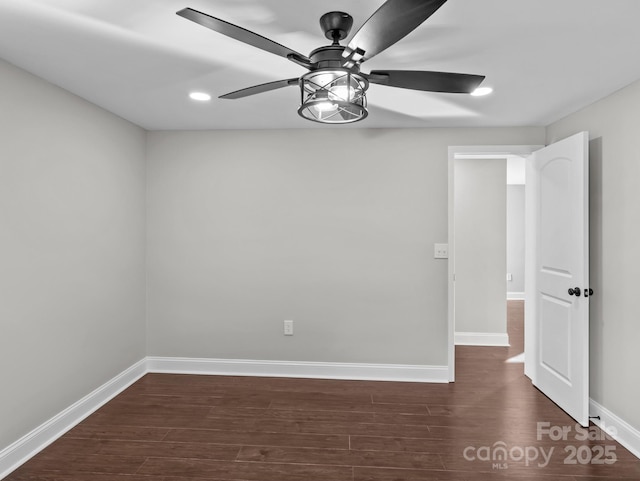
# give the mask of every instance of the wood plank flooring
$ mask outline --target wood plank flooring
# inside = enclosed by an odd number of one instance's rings
[[[522,364],[504,362],[523,351],[522,301],[509,302],[510,348],[457,347],[457,382],[453,384],[434,384],[149,374],[6,478],[10,481],[417,481],[556,480],[565,481],[640,480],[640,461],[612,440],[576,440],[575,423],[524,378]],[[570,429],[566,440],[552,441],[548,435],[538,436],[537,422]],[[483,459],[499,452],[499,447],[507,447],[507,458],[503,461]],[[613,454],[616,458],[613,464],[604,463]],[[593,426],[593,436],[603,434]]]

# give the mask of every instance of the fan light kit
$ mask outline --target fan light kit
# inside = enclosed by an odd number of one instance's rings
[[[402,39],[437,11],[448,0],[387,0],[360,28],[346,47],[339,44],[348,36],[353,24],[353,18],[345,12],[328,12],[320,18],[320,25],[327,38],[332,41],[331,45],[318,48],[311,52],[308,57],[255,33],[225,21],[190,8],[177,11],[178,15],[224,35],[285,58],[309,70],[302,77],[275,81],[242,89],[223,95],[220,99],[237,99],[289,86],[299,86],[301,94],[301,104],[298,110],[299,116],[312,121],[330,124],[350,123],[364,119],[368,116],[366,93],[370,83],[406,89],[434,92],[470,94],[476,90],[485,77],[480,75],[428,71],[380,70],[366,74],[360,71],[361,64]]]
[[[301,106],[298,111],[299,115],[307,119],[323,123],[346,123],[358,121],[366,117],[368,113],[366,109],[366,97],[365,93],[369,85],[365,78],[346,69],[321,69],[304,74],[300,79],[301,97]]]

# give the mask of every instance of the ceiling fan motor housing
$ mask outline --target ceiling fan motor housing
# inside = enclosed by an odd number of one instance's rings
[[[309,56],[311,64],[310,69],[314,70],[326,68],[340,68],[344,66],[345,62],[345,58],[343,57],[343,53],[346,47],[338,45],[333,45],[329,46],[323,46],[312,51]],[[360,68],[356,63],[353,67],[349,68],[352,72],[359,72]]]

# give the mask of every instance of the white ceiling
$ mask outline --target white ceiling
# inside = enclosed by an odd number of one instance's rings
[[[237,100],[218,100],[217,96],[243,87],[301,75],[307,70],[277,56],[243,44],[177,16],[175,12],[188,6],[244,27],[305,54],[327,42],[318,25],[319,16],[330,10],[346,11],[354,17],[353,34],[384,0],[325,0],[318,2],[283,0],[0,0],[0,57],[149,130],[265,128],[304,128],[325,127],[298,117],[299,92],[295,86]],[[352,127],[544,126],[640,78],[640,0],[451,0],[406,38],[363,65],[363,72],[379,69],[436,70],[487,75],[484,84],[496,90],[488,97],[418,92],[374,85],[368,91],[370,117]],[[193,90],[210,92],[215,100],[197,104],[186,96]]]

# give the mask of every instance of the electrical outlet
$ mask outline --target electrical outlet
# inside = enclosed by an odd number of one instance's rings
[[[448,244],[434,244],[434,258],[439,259],[447,259],[448,257]]]
[[[293,320],[284,320],[284,335],[287,336],[293,336],[294,333],[293,328]]]

